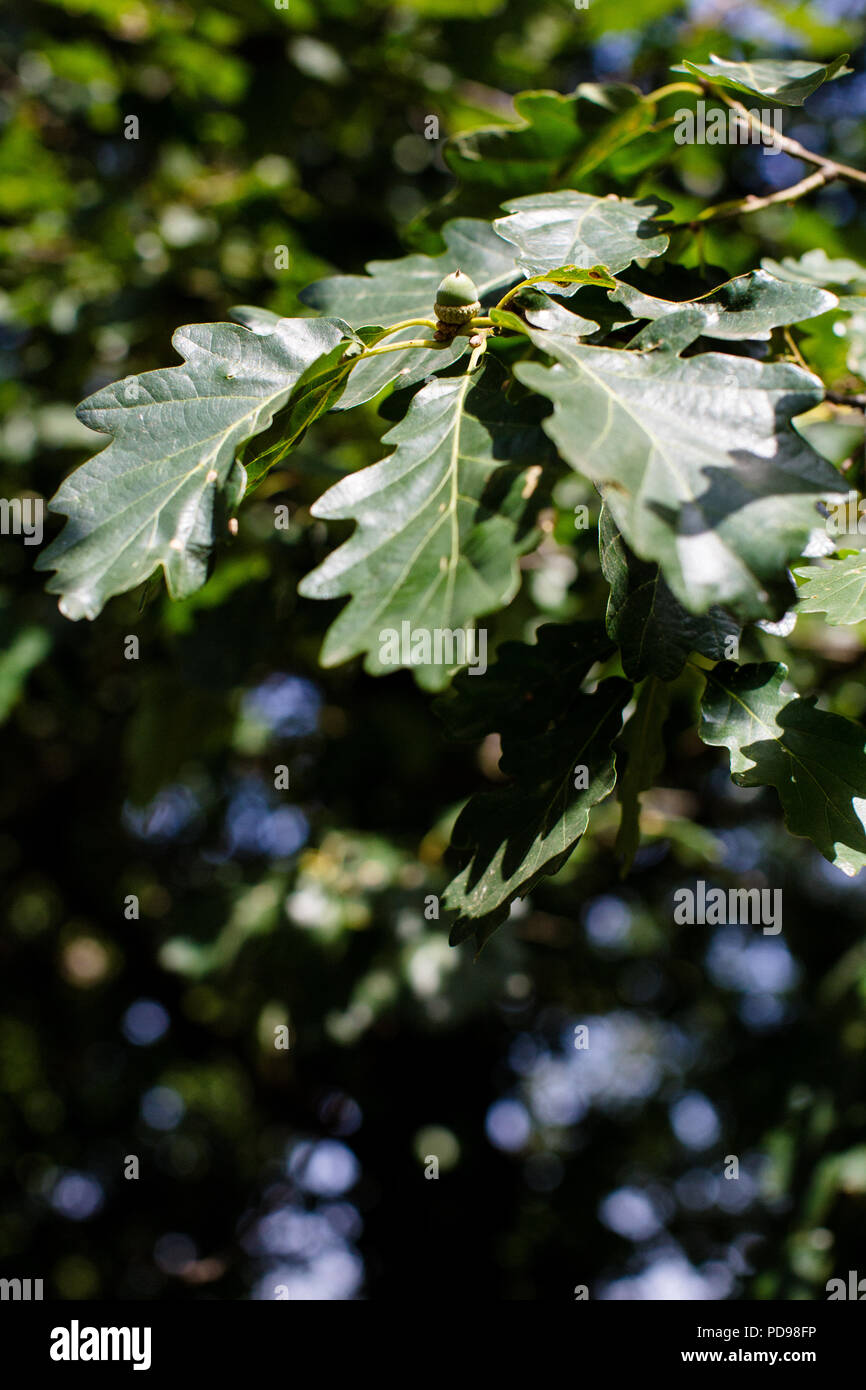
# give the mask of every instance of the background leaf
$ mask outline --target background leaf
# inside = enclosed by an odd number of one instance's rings
[[[562,710],[564,692],[578,688],[596,662],[605,660],[615,649],[600,622],[580,621],[568,624],[544,624],[536,631],[534,644],[512,641],[502,643],[482,682],[464,672],[457,675],[450,688],[435,703],[435,708],[452,738],[476,740],[491,732],[527,737],[544,729]]]
[[[514,109],[522,124],[489,126],[455,136],[446,143],[443,153],[445,162],[464,187],[455,194],[464,202],[469,188],[479,211],[493,211],[506,198],[546,191],[569,178],[576,180],[649,129],[655,112],[637,88],[624,84],[581,84],[569,96],[550,91],[521,92],[514,99]]]

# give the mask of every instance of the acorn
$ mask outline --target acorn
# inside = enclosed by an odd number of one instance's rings
[[[434,311],[439,322],[448,325],[463,325],[480,313],[481,307],[477,288],[471,278],[458,269],[446,276],[439,285],[436,295]]]

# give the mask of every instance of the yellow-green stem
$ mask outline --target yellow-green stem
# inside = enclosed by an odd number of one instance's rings
[[[667,84],[647,94],[644,100],[654,103],[669,95],[679,92],[684,92],[702,96],[704,89],[694,82],[682,81]]]
[[[372,340],[369,346],[375,345],[393,333],[414,326],[423,326],[435,330],[437,325],[435,320],[427,318],[412,318],[391,325],[383,330]]]
[[[351,359],[352,362],[363,360],[376,355],[413,348],[441,348],[447,346],[447,343],[435,340],[428,340],[417,339],[379,346],[368,347]]]

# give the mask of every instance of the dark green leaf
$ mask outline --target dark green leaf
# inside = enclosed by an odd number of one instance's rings
[[[609,794],[615,785],[613,741],[621,725],[622,712],[633,687],[619,677],[603,681],[593,694],[575,693],[553,727],[521,740],[518,736],[504,744],[500,769],[514,781],[503,790],[476,795],[461,812],[454,829],[451,843],[469,861],[445,892],[444,905],[459,914],[451,933],[452,944],[480,931],[485,939],[508,915],[511,902],[526,895],[542,877],[556,873],[564,864],[587,827],[591,808]],[[585,777],[575,770],[586,769]]]
[[[474,741],[491,732],[525,737],[544,730],[567,702],[569,692],[577,690],[596,662],[605,660],[615,651],[600,622],[581,621],[568,624],[544,624],[537,630],[535,644],[507,641],[498,648],[496,659],[482,681],[462,672],[456,677],[448,691],[436,700],[434,708],[453,738]]]
[[[617,756],[617,795],[622,807],[621,819],[616,842],[616,852],[622,856],[621,872],[624,877],[629,872],[640,842],[640,797],[642,792],[652,788],[665,763],[665,749],[662,737],[662,730],[668,715],[670,703],[670,685],[652,676],[642,684],[635,710],[629,718],[616,744]],[[620,751],[626,754],[625,771],[620,765]]]
[[[726,641],[739,634],[738,625],[721,609],[715,606],[702,616],[691,615],[674,597],[660,573],[657,565],[639,560],[626,545],[607,507],[603,505],[599,523],[599,548],[602,570],[611,587],[606,616],[607,633],[620,646],[623,668],[628,678],[637,681],[652,674],[668,682],[678,675],[690,653],[696,651],[714,660],[726,658]]]
[[[738,667],[726,662],[709,672],[701,709],[700,736],[706,744],[729,748],[732,779],[740,786],[774,786],[779,794],[788,828],[793,834],[810,837],[822,854],[850,877],[866,865],[866,755],[863,729],[853,722],[817,708],[813,700],[782,692],[788,672],[786,666],[766,663]]]

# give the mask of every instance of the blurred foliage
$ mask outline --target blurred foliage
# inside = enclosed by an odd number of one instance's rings
[[[664,738],[664,790],[642,797],[643,844],[627,881],[618,879],[616,805],[602,807],[594,836],[490,943],[476,964],[430,912],[449,875],[443,859],[451,826],[466,797],[496,775],[496,736],[455,748],[407,673],[376,680],[354,663],[323,674],[316,659],[335,606],[301,601],[295,586],[335,541],[308,511],[324,484],[377,457],[381,422],[373,406],[327,417],[246,505],[240,534],[203,591],[174,606],[158,591],[114,600],[94,626],[66,623],[32,571],[35,550],[8,536],[0,544],[3,931],[0,959],[5,998],[0,1034],[1,1273],[44,1278],[49,1298],[224,1298],[403,1298],[412,1278],[452,1298],[569,1299],[579,1283],[599,1297],[824,1297],[824,1281],[859,1265],[866,1235],[866,955],[862,935],[864,889],[786,834],[771,792],[731,786],[724,762],[688,732],[702,683],[689,667],[675,686]],[[47,497],[93,443],[72,412],[75,401],[119,376],[168,363],[176,324],[221,319],[235,302],[304,314],[297,290],[323,274],[402,254],[406,241],[431,252],[455,181],[442,156],[445,137],[513,121],[515,93],[621,79],[648,90],[669,82],[671,63],[769,54],[825,61],[847,50],[856,75],[829,85],[785,121],[785,133],[854,164],[866,165],[866,25],[860,4],[636,0],[577,9],[565,0],[290,0],[225,0],[201,6],[156,0],[7,0],[0,49],[0,385],[3,495]],[[810,201],[711,226],[678,249],[684,268],[723,265],[732,274],[815,250],[866,264],[861,195],[838,185]],[[550,534],[526,563],[522,591],[496,623],[496,639],[529,638],[542,621],[581,619],[603,593],[592,499],[572,477],[558,485]],[[790,661],[797,688],[854,720],[866,712],[862,634],[804,615],[787,641],[750,628],[743,659]],[[650,159],[641,191],[668,198],[682,219],[707,202],[793,183],[801,166],[756,148],[688,146],[679,174]],[[696,881],[784,889],[784,935],[672,925],[672,892]],[[798,350],[841,389],[855,382],[842,310],[796,333]],[[836,430],[827,455],[861,469],[862,419],[841,439],[825,408],[812,423]],[[289,767],[290,794],[273,791],[275,766]],[[273,530],[274,502],[289,504],[289,528]],[[740,1156],[740,1181],[724,1181],[725,1155]],[[576,532],[573,508],[586,502],[593,525]],[[128,633],[139,635],[140,661],[123,658]],[[424,1180],[428,1155],[440,1158],[440,1180]]]

